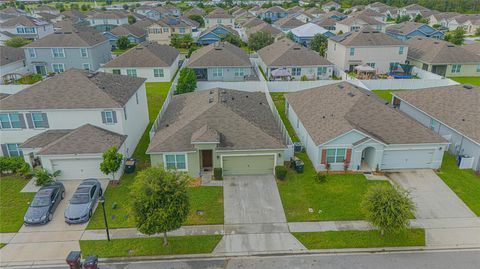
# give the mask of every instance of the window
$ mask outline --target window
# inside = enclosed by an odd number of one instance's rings
[[[16,28],[17,33],[21,34],[25,33],[25,28],[21,27],[17,27],[19,28]]]
[[[221,19],[217,19],[217,23],[221,24],[222,22],[222,20]]]
[[[44,123],[44,119],[42,113],[38,112],[31,112],[32,120],[34,128],[43,128],[45,127]]]
[[[117,74],[120,75],[121,74],[121,70],[119,69],[113,69],[112,72],[113,74]]]
[[[88,58],[88,52],[86,48],[82,48],[80,49],[81,57],[84,58]]]
[[[438,122],[434,119],[432,118],[430,121],[430,129],[435,131],[436,127],[437,129],[438,123]]]
[[[84,70],[92,70],[90,68],[90,64],[88,63],[83,63],[82,65]]]
[[[451,73],[460,73],[461,67],[461,65],[457,64],[453,64],[452,66]]]
[[[169,31],[169,28],[163,28],[163,32],[166,33],[170,32]]]
[[[165,155],[165,165],[167,169],[171,169],[184,170],[186,169],[186,158],[185,154],[167,154],[169,155]]]
[[[136,77],[137,77],[137,74],[136,69],[126,69],[127,75],[127,76]]]
[[[480,63],[478,66],[477,64],[476,71],[476,72],[480,72]]]
[[[221,68],[212,68],[213,77],[222,77],[223,75],[223,69]]]
[[[21,126],[19,114],[15,113],[3,113],[1,114],[0,115],[0,125],[2,129],[6,129],[21,128]]]
[[[295,68],[292,68],[292,76],[300,76],[301,74],[301,68],[297,68],[299,67]]]
[[[367,63],[367,65],[373,68],[375,68],[376,64],[374,63]]]
[[[237,77],[241,77],[245,76],[245,73],[243,68],[235,68],[234,71],[234,75]]]
[[[152,70],[154,71],[154,77],[164,77],[164,70],[162,69],[156,69]]]
[[[346,157],[346,149],[344,148],[340,148],[336,149],[327,149],[327,163],[342,163],[345,161]]]
[[[179,28],[179,33],[183,34],[184,32],[185,34],[185,28]]]
[[[52,48],[52,53],[54,58],[65,58],[65,56],[64,49],[62,48]]]
[[[64,68],[64,64],[52,64],[52,68],[53,72],[57,73],[61,73],[65,71]]]
[[[350,48],[350,56],[354,56],[355,54],[355,48]]]
[[[399,48],[399,55],[402,55],[404,52],[404,48],[405,47],[401,46]]]
[[[113,112],[114,111],[104,111],[105,123],[108,124],[112,124],[114,123]]]
[[[28,53],[28,54],[30,58],[36,58],[36,50],[33,48],[29,48],[27,49]]]
[[[12,157],[15,156],[23,156],[23,153],[19,147],[19,144],[6,144],[7,152],[8,150],[8,155]]]
[[[317,75],[323,75],[327,73],[327,67],[318,67],[317,70]]]

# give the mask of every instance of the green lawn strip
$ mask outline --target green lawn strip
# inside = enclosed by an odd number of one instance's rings
[[[261,66],[258,66],[260,72],[263,77],[266,81],[268,81],[264,72],[264,71]]]
[[[284,93],[270,93],[273,101],[287,130],[293,142],[298,142],[299,140],[291,124],[287,118],[287,116],[285,112],[285,102]]]
[[[0,243],[0,249],[4,247],[6,244],[2,243]]]
[[[188,192],[190,200],[190,210],[188,218],[185,225],[193,225],[216,224],[223,224],[224,220],[223,211],[224,211],[223,198],[223,187],[207,186],[202,186],[200,187],[192,187],[188,189]],[[198,210],[203,211],[203,214],[197,214]]]
[[[392,101],[392,97],[391,93],[400,91],[402,90],[372,90],[373,94],[374,93],[383,99],[391,103]]]
[[[28,180],[13,176],[3,176],[0,180],[0,232],[4,233],[11,232],[17,232],[21,227],[23,223],[23,217],[28,207],[28,203],[31,201],[35,194],[36,193],[22,193],[20,192],[28,182]]]
[[[277,181],[277,185],[288,222],[307,221],[326,221],[349,220],[362,220],[365,218],[360,205],[365,194],[369,188],[380,185],[391,186],[388,181],[368,181],[363,174],[331,174],[327,176],[327,182],[321,183],[314,181],[315,170],[305,152],[295,154],[306,163],[304,173],[300,174],[289,168],[286,179],[282,181]],[[309,208],[313,208],[313,213],[309,212]]]
[[[478,86],[480,86],[480,77],[476,76],[478,77],[448,77],[451,79],[459,83],[464,84],[470,84]]]
[[[455,156],[445,153],[440,171],[437,172],[437,174],[463,201],[477,216],[480,216],[480,177],[476,175],[472,169],[459,169],[456,164],[456,160]]]
[[[350,248],[367,248],[390,247],[423,246],[425,246],[425,233],[424,229],[408,229],[408,230],[400,232],[396,234],[386,234],[382,237],[378,230],[361,231],[357,230],[339,231],[314,232],[302,233],[292,233],[307,249],[327,249]]]
[[[80,246],[83,256],[95,255],[101,258],[117,257],[140,256],[172,255],[183,254],[211,253],[222,237],[221,235],[203,235],[199,236],[186,236],[168,237],[169,244],[167,246],[163,246],[163,237],[136,238],[114,239],[109,242],[105,240],[84,240],[80,241]]]

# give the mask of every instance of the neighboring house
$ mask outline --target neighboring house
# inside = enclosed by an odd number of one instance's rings
[[[328,40],[327,59],[336,65],[336,67],[344,71],[353,71],[356,66],[366,64],[375,69],[377,73],[387,73],[400,64],[404,64],[407,60],[408,46],[399,40],[388,36],[382,32],[366,28],[356,32],[351,32],[332,37]]]
[[[405,41],[413,37],[421,37],[439,39],[443,39],[445,34],[441,31],[439,31],[426,24],[407,21],[409,22],[405,22],[388,26],[385,33],[390,36],[398,39],[402,41]]]
[[[292,41],[285,38],[274,43],[259,50],[257,53],[259,57],[259,66],[263,69],[267,79],[272,80],[276,77],[272,75],[272,71],[279,69],[286,69],[290,74],[288,78],[294,78],[295,80],[299,80],[304,76],[310,80],[330,79],[333,73],[334,65],[316,52]],[[285,79],[285,76],[280,77]]]
[[[69,9],[71,10],[66,10],[62,12],[60,14],[69,19],[74,23],[82,23],[86,22],[86,20],[87,16],[81,12],[75,9]]]
[[[430,26],[439,25],[445,28],[449,27],[448,26],[448,21],[452,18],[457,16],[461,14],[454,12],[438,12],[440,13],[435,13],[429,16],[431,17],[428,18],[429,24]]]
[[[321,18],[325,13],[326,12],[317,7],[314,7],[307,9],[305,12],[310,15],[316,18]]]
[[[160,6],[156,7],[157,6],[141,6],[135,9],[135,13],[142,15],[150,19],[155,20],[159,20],[165,18],[165,17],[174,16],[173,12],[172,12],[164,7]]]
[[[17,16],[28,15],[28,13],[26,11],[12,7],[7,7],[7,8],[0,10],[0,13],[12,15]]]
[[[46,13],[54,15],[59,15],[60,13],[60,11],[54,8],[47,5],[40,5],[32,10],[33,15],[34,14],[37,14]]]
[[[119,25],[124,25],[128,24],[128,14],[124,12],[95,12],[87,17],[87,20],[91,26],[98,30],[103,31],[108,31]]]
[[[284,32],[287,32],[294,28],[298,27],[304,24],[304,23],[296,18],[291,16],[287,16],[276,21],[273,25],[275,27],[279,29]]]
[[[409,46],[408,55],[408,62],[422,69],[442,76],[451,77],[476,76],[480,76],[480,56],[460,46],[456,46],[453,44],[446,41],[428,38],[414,37],[405,42]]]
[[[465,33],[469,35],[473,35],[475,34],[477,29],[480,28],[480,14],[462,14],[449,19],[448,18],[447,24],[448,30],[452,31],[458,28],[462,28],[467,32]]]
[[[211,27],[206,29],[202,32],[200,34],[197,40],[197,43],[201,45],[207,45],[222,41],[222,40],[226,35],[231,34],[236,36],[240,36],[236,30],[229,26],[219,25],[215,25]]]
[[[242,24],[242,28],[247,29],[254,27],[260,24],[265,23],[264,21],[256,17],[254,17],[249,19]]]
[[[128,38],[131,43],[137,43],[135,44],[141,43],[145,41],[147,36],[147,32],[143,29],[137,27],[133,25],[121,25],[116,27],[109,31],[101,33],[109,40],[111,47],[116,49],[117,45],[117,41],[120,37],[125,36]]]
[[[373,10],[379,13],[384,15],[386,18],[387,19],[394,19],[396,18],[398,14],[398,10],[396,7],[392,7],[383,3],[379,2],[375,2],[366,6],[365,9]]]
[[[393,102],[398,109],[415,119],[423,125],[437,133],[448,140],[450,144],[448,148],[449,152],[457,156],[460,155],[471,157],[470,162],[462,162],[465,168],[471,168],[476,171],[480,171],[480,134],[477,129],[480,125],[480,88],[462,85],[421,89],[413,91],[404,91],[392,93],[393,97]]]
[[[1,13],[1,9],[0,11],[0,23],[2,23],[12,18],[16,17],[16,15],[8,14],[5,13]]]
[[[362,14],[357,14],[359,15],[352,16],[343,20],[336,22],[336,26],[335,28],[337,33],[345,33],[354,31],[358,31],[365,27],[369,27],[376,30],[381,32],[385,32],[385,28],[386,24],[373,18]]]
[[[260,19],[265,20],[269,20],[273,23],[282,18],[288,16],[288,12],[286,10],[279,6],[273,6],[269,8],[260,12],[258,15]]]
[[[238,27],[248,20],[255,17],[254,15],[243,9],[240,9],[232,14],[233,17],[234,15],[234,19],[236,26],[237,27]]]
[[[181,35],[192,34],[193,29],[191,25],[184,22],[182,18],[174,17],[169,17],[158,21],[154,23],[147,27],[147,34],[148,32],[147,40],[150,41],[156,42],[160,44],[164,44],[169,45],[171,42],[171,38],[173,34]]]
[[[341,5],[333,1],[329,1],[329,2],[322,4],[321,8],[322,8],[323,11],[328,12],[333,10],[337,10],[341,8]]]
[[[345,19],[348,16],[344,14],[334,10],[335,11],[330,11],[323,15],[322,14],[322,18],[330,18],[335,20],[338,21]]]
[[[27,66],[30,72],[45,75],[52,73],[60,73],[72,68],[91,70],[97,70],[103,64],[107,62],[111,59],[111,47],[107,39],[100,33],[85,29],[80,31],[64,32],[57,32],[33,42],[23,47],[24,49]]]
[[[256,17],[257,15],[258,17],[259,11],[260,13],[263,9],[259,6],[254,6],[247,11]]]
[[[187,66],[195,71],[198,80],[203,81],[235,81],[258,80],[251,62],[245,51],[227,42],[217,42],[201,48],[193,52],[187,64]]]
[[[193,8],[184,13],[184,16],[189,17],[193,15],[197,15],[204,16],[206,14],[204,10],[197,7],[193,7]]]
[[[36,13],[35,15],[36,17],[45,21],[47,21],[55,24],[56,23],[63,20],[64,16],[60,14],[41,13],[40,13]]]
[[[349,14],[360,11],[365,10],[365,6],[363,5],[356,5],[354,6],[353,6],[349,8],[345,9],[345,13],[348,14]]]
[[[304,23],[312,22],[316,20],[316,18],[304,12],[298,12],[300,13],[295,13],[291,15],[289,15],[299,20]]]
[[[46,36],[54,32],[52,23],[35,18],[23,15],[22,15],[11,18],[0,24],[0,32],[8,32],[17,36],[32,40],[35,40]]]
[[[264,23],[258,25],[250,28],[246,31],[247,38],[249,38],[253,33],[260,32],[267,32],[271,34],[275,41],[276,41],[285,35],[284,34],[281,30],[280,30],[267,23],[264,22]]]
[[[228,13],[224,10],[220,8],[217,9],[211,12],[204,17],[205,25],[206,28],[212,27],[212,26],[220,24],[222,25],[234,27],[234,17],[230,14]]]
[[[401,16],[409,16],[413,19],[414,18],[418,15],[422,15],[422,12],[427,12],[432,10],[417,4],[412,4],[398,9],[398,15]]]
[[[103,73],[92,73],[76,69],[72,69],[66,72],[47,79],[17,93],[0,100],[1,146],[3,155],[10,156],[24,156],[26,162],[33,166],[40,164],[50,172],[60,170],[61,174],[57,179],[62,180],[92,178],[110,178],[100,171],[99,166],[102,161],[102,152],[115,145],[125,158],[131,157],[148,124],[149,120],[144,79]],[[116,179],[120,178],[122,171],[116,172]]]
[[[325,17],[323,17],[318,20],[314,22],[313,23],[320,26],[325,29],[333,33],[336,32],[336,26],[337,20],[331,18]]]
[[[117,57],[104,65],[101,70],[108,73],[119,74],[136,77],[146,78],[148,82],[169,82],[173,80],[173,77],[179,66],[180,54],[178,50],[168,45],[162,45],[152,42],[151,43],[147,42],[147,43],[140,44]]]
[[[380,22],[386,22],[387,20],[387,16],[384,14],[371,9],[366,9],[352,13],[351,14],[350,16],[358,16],[369,17],[374,19]]]
[[[273,174],[275,166],[283,166],[286,160],[285,155],[286,146],[282,138],[282,134],[271,111],[264,92],[250,92],[216,88],[209,90],[192,92],[173,96],[147,149],[152,165],[159,165],[167,169],[172,169],[186,172],[193,177],[197,177],[216,168],[222,168],[223,176],[255,174]]]
[[[448,146],[448,142],[440,136],[402,113],[388,106],[371,92],[346,82],[339,83],[291,93],[285,95],[286,105],[285,109],[287,116],[304,147],[313,165],[317,171],[331,170],[336,171],[350,170],[356,171],[394,170],[403,169],[440,169],[444,152]]]
[[[316,34],[321,34],[327,37],[331,37],[335,35],[333,33],[318,25],[313,23],[308,23],[301,26],[295,28],[290,31],[293,35],[294,41],[305,46],[307,46]]]
[[[302,7],[298,6],[294,6],[292,7],[288,9],[287,8],[287,13],[290,15],[298,13],[304,12],[304,9]]]
[[[6,82],[10,82],[20,78],[27,73],[27,70],[25,60],[25,56],[24,52],[22,48],[14,48],[10,47],[0,46],[0,84],[4,84]]]

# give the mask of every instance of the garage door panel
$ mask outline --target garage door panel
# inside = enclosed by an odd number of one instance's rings
[[[56,179],[65,180],[74,179],[97,178],[103,178],[107,177],[100,171],[100,163],[103,161],[100,159],[61,159],[59,160],[52,160],[52,166],[53,170],[60,170],[61,172],[60,176]]]
[[[231,175],[254,174],[271,174],[273,173],[275,157],[272,155],[254,155],[250,156],[223,156],[223,175]]]
[[[429,150],[425,149],[420,150],[394,150],[384,151],[382,163],[382,169],[408,169],[425,168],[429,168],[433,160],[434,152],[433,148]]]

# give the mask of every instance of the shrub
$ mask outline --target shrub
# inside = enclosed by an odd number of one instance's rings
[[[196,74],[194,70],[189,68],[184,68],[180,70],[180,75],[178,80],[176,89],[175,94],[179,94],[191,92],[195,91],[195,90],[197,86],[197,81]]]
[[[275,169],[275,174],[276,178],[280,180],[284,180],[286,177],[287,173],[287,169],[283,166],[276,166]]]
[[[22,176],[26,178],[30,178],[32,169],[31,169],[30,165],[25,162],[24,162],[21,168],[19,169],[18,169],[17,173]]]
[[[37,185],[35,186],[43,186],[54,181],[55,177],[58,177],[56,176],[60,175],[60,171],[58,170],[52,173],[43,168],[37,168],[39,169],[35,169],[34,174],[36,178],[35,184]]]
[[[302,75],[300,78],[301,81],[307,81],[308,79],[306,75]]]
[[[17,173],[23,166],[25,163],[28,167],[28,164],[26,164],[22,156],[14,157],[3,156],[1,157],[0,158],[0,171],[3,173]]]
[[[323,173],[319,172],[317,172],[314,176],[315,181],[319,182],[320,183],[325,183],[327,180],[327,175]]]
[[[222,168],[214,168],[213,174],[214,180],[223,180],[223,173]]]

